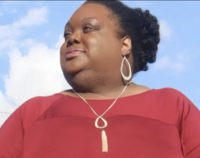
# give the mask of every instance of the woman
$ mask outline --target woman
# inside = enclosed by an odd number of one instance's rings
[[[65,41],[61,47],[60,55],[61,68],[66,79],[73,89],[45,97],[36,97],[27,101],[15,111],[2,127],[0,131],[0,158],[78,158],[82,157],[109,158],[149,158],[196,158],[200,157],[200,112],[184,95],[174,89],[166,88],[155,90],[131,82],[132,76],[140,71],[148,69],[147,64],[156,61],[156,56],[157,46],[159,42],[159,26],[156,17],[152,16],[148,11],[143,12],[141,9],[133,9],[128,7],[117,1],[102,1],[92,0],[85,3],[74,13],[66,25],[64,33]]]

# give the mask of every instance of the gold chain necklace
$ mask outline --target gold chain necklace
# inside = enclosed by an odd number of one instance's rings
[[[90,108],[97,117],[95,121],[95,127],[102,130],[101,136],[102,138],[102,152],[108,152],[108,143],[106,133],[104,129],[105,128],[106,128],[108,124],[106,120],[103,117],[103,116],[106,112],[112,108],[112,107],[125,91],[127,87],[131,82],[129,82],[124,88],[120,94],[113,102],[103,114],[99,115],[98,115],[88,102],[87,102],[85,98],[84,98],[72,89],[74,93],[84,101]],[[104,123],[104,125],[103,126],[99,126],[98,123],[98,121],[101,119]]]

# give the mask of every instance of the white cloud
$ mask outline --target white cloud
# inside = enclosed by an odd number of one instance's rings
[[[29,39],[22,40],[22,42],[20,42],[20,44],[18,46],[23,49],[28,49],[33,46],[37,44],[35,40],[31,39],[27,38]]]
[[[43,7],[39,8],[34,8],[29,10],[27,14],[27,15],[20,19],[16,21],[11,24],[4,25],[0,25],[0,39],[3,39],[8,38],[12,39],[16,37],[21,35],[24,31],[24,28],[27,27],[33,26],[40,25],[46,22],[47,22],[47,17],[48,9],[46,7]]]
[[[5,0],[7,1],[2,1],[1,4],[1,10],[5,11],[6,12],[13,13],[17,13],[16,6],[20,4],[21,3],[25,3],[22,1],[11,1]]]
[[[172,31],[170,27],[166,21],[165,20],[161,20],[159,21],[160,27],[160,32],[161,38],[164,37],[162,38],[167,38],[167,39],[171,37],[172,35]]]
[[[47,22],[47,15],[48,11],[46,7],[43,7],[39,8],[33,8],[29,10],[26,16],[17,21],[13,23],[13,27],[18,27],[16,28],[24,27],[28,27],[36,25],[40,25],[45,22]]]
[[[27,55],[22,56],[21,52],[16,48],[12,50],[12,53],[10,53],[10,70],[8,76],[4,78],[5,81],[6,95],[14,104],[18,105],[22,104],[25,100],[38,95],[49,95],[61,91],[65,89],[70,88],[63,77],[61,69],[59,63],[59,49],[52,49],[43,44],[38,44],[28,50]]]
[[[11,47],[12,47],[16,45],[16,41],[11,39],[4,39],[6,40],[2,40],[0,44],[0,54],[4,53],[3,49],[4,51],[4,48]]]
[[[4,39],[3,40],[10,38],[8,39],[12,39],[22,34],[23,30],[15,27],[12,26],[14,25],[0,25],[0,40]]]
[[[155,70],[163,70],[163,69],[172,71],[177,73],[181,73],[185,71],[186,67],[186,65],[189,61],[189,57],[186,55],[180,53],[180,55],[179,53],[175,59],[173,59],[168,56],[164,56],[158,59],[154,65],[153,68]]]
[[[30,44],[26,55],[22,55],[22,52],[16,47],[12,48],[9,53],[9,57],[10,69],[8,74],[4,75],[5,91],[4,95],[0,90],[0,111],[3,111],[11,113],[19,106],[24,102],[30,98],[37,96],[41,96],[50,95],[61,91],[67,89],[71,88],[65,80],[60,67],[59,50],[63,40],[62,36],[60,35],[56,44],[54,48],[49,48],[44,44],[37,44],[34,40],[30,39],[23,40]],[[0,113],[0,125],[6,120],[9,115]],[[21,48],[28,47],[26,44],[25,46],[21,46]]]
[[[47,22],[47,16],[48,10],[45,6],[41,8],[34,8],[28,11],[27,15],[16,21],[11,24],[4,25],[0,25],[0,52],[4,52],[9,55],[9,65],[10,69],[8,73],[3,75],[3,78],[5,86],[5,93],[0,90],[0,111],[3,111],[11,113],[19,106],[25,101],[35,96],[39,96],[50,95],[61,91],[70,88],[70,87],[65,80],[62,73],[59,62],[59,53],[60,47],[64,40],[63,39],[61,34],[58,40],[53,48],[49,48],[46,44],[38,43],[33,39],[22,39],[21,36],[25,31],[24,28],[32,26],[40,25]],[[9,115],[7,114],[0,113],[0,126]]]
[[[64,42],[63,34],[60,34],[58,40],[55,45],[56,48],[59,49],[60,49],[61,46]]]

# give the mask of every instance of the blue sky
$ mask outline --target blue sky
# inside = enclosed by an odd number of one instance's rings
[[[49,95],[63,90],[70,87],[65,81],[60,69],[59,60],[59,48],[63,41],[62,35],[64,26],[73,13],[82,3],[82,1],[61,1],[57,2],[49,1],[0,1],[0,111],[12,112],[25,101],[35,96],[42,95]],[[196,1],[167,1],[163,2],[159,1],[124,1],[129,7],[140,7],[148,10],[157,17],[161,26],[161,42],[159,46],[158,54],[156,63],[149,65],[149,71],[138,73],[133,79],[134,82],[156,89],[166,87],[171,87],[183,92],[200,110],[200,75],[199,71],[200,63],[200,44],[199,40],[200,30],[200,2]],[[9,115],[0,113],[0,126]]]

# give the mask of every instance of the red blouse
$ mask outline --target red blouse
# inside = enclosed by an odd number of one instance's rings
[[[105,129],[108,141],[108,153],[102,153],[101,130],[94,126],[96,116],[82,99],[61,94],[55,94],[51,96],[43,97],[36,97],[29,100],[21,106],[9,117],[0,130],[0,158],[185,158],[200,158],[200,112],[184,95],[174,89],[164,88],[165,89],[152,90],[136,95],[120,98],[115,104],[104,116],[108,123],[108,125]],[[110,105],[115,100],[110,99],[106,100],[87,100],[98,114],[102,114]]]

